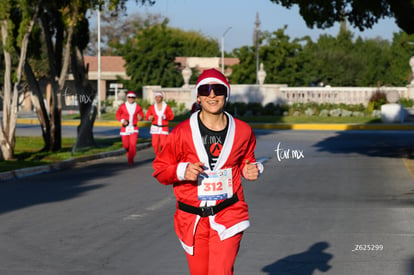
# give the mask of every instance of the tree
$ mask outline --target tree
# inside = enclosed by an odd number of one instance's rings
[[[183,80],[178,66],[175,62],[176,56],[202,56],[207,57],[218,56],[220,53],[217,40],[206,38],[195,32],[187,32],[177,29],[168,27],[168,19],[165,19],[161,24],[154,24],[147,19],[142,26],[138,26],[135,35],[127,40],[125,44],[118,44],[116,53],[122,56],[126,62],[127,74],[132,78],[124,84],[131,90],[140,91],[143,85],[158,85],[170,87],[177,87],[183,85]]]
[[[305,45],[301,54],[308,59],[304,65],[304,72],[313,78],[306,80],[310,83],[322,82],[334,86],[381,86],[385,85],[402,86],[406,85],[409,81],[410,70],[408,62],[412,48],[409,44],[410,37],[406,33],[394,34],[394,39],[391,46],[389,41],[378,38],[364,40],[359,37],[354,40],[352,35],[349,31],[341,30],[339,34],[335,37],[328,35],[321,35],[316,43],[310,41]]]
[[[285,83],[294,86],[301,86],[304,84],[302,78],[300,77],[301,73],[301,67],[303,63],[298,59],[302,50],[301,39],[292,39],[284,33],[288,26],[283,26],[285,27],[271,33],[266,33],[264,39],[266,44],[260,47],[260,59],[263,60],[264,67],[267,72],[266,83]]]
[[[17,116],[18,102],[18,96],[22,89],[23,70],[25,65],[27,52],[28,48],[29,38],[39,12],[39,4],[33,6],[33,9],[29,9],[28,5],[23,5],[19,10],[19,5],[14,1],[3,0],[0,4],[1,43],[2,44],[5,68],[4,74],[3,99],[3,120],[1,124],[0,135],[0,146],[2,158],[8,160],[13,157],[15,144],[15,133]],[[12,61],[13,57],[18,57],[18,64],[17,68],[12,68]]]
[[[390,66],[389,70],[386,75],[386,79],[385,83],[389,84],[398,85],[407,85],[412,79],[412,73],[411,68],[409,64],[409,59],[413,56],[414,48],[413,42],[414,40],[414,34],[409,35],[403,32],[394,33],[390,51]]]
[[[233,50],[233,54],[239,59],[239,64],[233,65],[232,68],[232,73],[230,76],[230,82],[233,84],[251,84],[256,83],[256,47],[243,46],[243,47]]]
[[[115,52],[118,44],[119,45],[125,44],[127,40],[131,38],[136,34],[137,26],[143,26],[145,22],[149,22],[150,25],[160,24],[164,18],[160,15],[147,14],[145,18],[141,14],[135,13],[125,17],[116,15],[111,11],[103,11],[101,18],[101,54],[109,56],[117,54]],[[87,55],[93,56],[97,55],[97,38],[98,36],[97,29],[91,29],[90,41],[87,48]]]
[[[285,7],[289,8],[296,4],[299,8],[299,12],[305,21],[308,27],[312,28],[315,26],[322,29],[332,27],[335,22],[340,22],[345,19],[349,21],[351,25],[360,29],[361,31],[365,29],[370,28],[380,20],[385,17],[394,17],[398,26],[408,34],[414,34],[414,2],[411,0],[337,0],[326,1],[320,0],[315,1],[301,0],[269,0],[276,4],[280,4]]]
[[[291,85],[303,85],[302,80],[297,78],[300,74],[300,66],[301,64],[298,59],[302,47],[297,38],[291,41],[289,36],[285,34],[286,26],[272,33],[266,32],[263,33],[260,38],[260,44],[264,44],[259,47],[259,62],[263,63],[267,74],[265,81],[267,83],[283,83]],[[232,83],[247,84],[252,84],[256,82],[256,52],[255,47],[241,47],[243,48],[232,51],[234,55],[239,58],[240,63],[232,67],[233,71],[231,77]]]
[[[71,58],[72,69],[74,74],[78,98],[85,92],[91,93],[91,101],[80,103],[81,124],[78,130],[78,139],[81,145],[88,144],[94,144],[92,130],[94,119],[92,104],[96,91],[92,91],[87,81],[87,69],[83,62],[83,51],[87,45],[89,33],[89,26],[86,16],[87,10],[93,10],[105,4],[111,9],[115,11],[125,10],[125,4],[127,0],[109,0],[105,1],[95,0],[86,1],[76,0],[49,1],[27,0],[19,1],[5,0],[0,3],[1,42],[5,66],[3,96],[3,119],[0,134],[2,158],[9,159],[13,156],[15,141],[15,130],[17,115],[18,95],[23,86],[23,70],[33,93],[33,97],[45,141],[45,150],[59,150],[61,146],[61,112],[62,108],[61,99]],[[27,51],[33,28],[37,22],[36,18],[39,18],[46,50],[48,65],[46,74],[52,90],[52,96],[49,105],[49,113],[45,106],[42,93],[39,87],[37,77],[28,61]],[[152,0],[136,0],[137,3],[146,4],[144,3],[154,4]],[[16,60],[18,64],[15,70],[11,63]]]
[[[353,37],[349,31],[341,30],[337,37],[326,35],[321,35],[316,44],[310,43],[305,46],[303,54],[310,56],[311,62],[307,68],[308,72],[311,65],[312,69],[312,75],[315,79],[310,82],[320,82],[334,86],[357,86],[356,81],[360,72],[364,70],[362,60],[358,59],[354,53],[355,49],[352,39]]]

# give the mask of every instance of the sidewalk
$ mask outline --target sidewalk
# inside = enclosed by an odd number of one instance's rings
[[[118,156],[125,154],[125,149],[122,148],[117,150],[106,152],[99,153],[94,155],[72,158],[59,162],[45,165],[29,167],[16,170],[12,171],[0,172],[0,183],[5,181],[22,178],[49,172],[67,169],[74,167],[80,163],[103,158]],[[152,146],[150,142],[145,143],[137,144],[137,151],[143,150]]]

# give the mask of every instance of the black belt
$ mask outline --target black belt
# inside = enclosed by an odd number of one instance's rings
[[[169,125],[164,125],[152,124],[152,125],[160,127],[167,127]]]
[[[186,204],[182,202],[178,201],[178,209],[179,209],[186,212],[198,215],[202,217],[205,217],[214,215],[228,207],[239,201],[237,194],[235,193],[232,197],[223,201],[217,205],[213,206],[196,207],[191,205]]]

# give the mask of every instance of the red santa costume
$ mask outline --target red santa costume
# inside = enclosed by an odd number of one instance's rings
[[[142,108],[135,102],[136,95],[133,91],[127,92],[128,101],[122,104],[118,109],[116,113],[116,119],[121,122],[122,126],[120,132],[121,137],[122,139],[123,147],[127,152],[128,163],[133,164],[136,153],[136,147],[138,136],[139,131],[138,126],[138,121],[143,119],[144,115]]]
[[[211,163],[200,131],[199,116],[199,110],[187,120],[176,126],[169,135],[163,150],[153,162],[154,172],[153,176],[161,183],[167,185],[172,184],[177,201],[177,210],[174,217],[175,231],[187,255],[191,274],[233,274],[233,265],[238,250],[242,232],[250,226],[248,210],[244,197],[241,178],[246,161],[252,163],[256,162],[254,152],[257,143],[254,134],[250,126],[226,113],[228,123],[226,135],[216,162],[213,168],[205,167],[205,176],[200,176],[198,181],[186,181],[184,175],[188,164],[200,162],[206,164]],[[200,77],[196,88],[212,80],[223,84],[228,87],[227,99],[229,95],[229,86],[223,75],[203,73]],[[199,238],[206,238],[210,240],[206,248],[198,246]],[[190,258],[201,251],[203,255],[195,262]],[[224,186],[227,193],[215,192]],[[229,242],[225,240],[235,239]],[[201,233],[203,237],[198,237]],[[224,270],[223,266],[228,266]]]
[[[150,129],[150,133],[152,136],[152,143],[156,156],[160,152],[164,145],[166,140],[169,133],[168,122],[174,118],[174,115],[170,107],[162,100],[161,110],[157,108],[157,103],[150,106],[146,114],[145,119],[149,122],[152,118],[152,124]],[[163,93],[159,92],[154,93],[154,97],[159,97],[163,98]]]

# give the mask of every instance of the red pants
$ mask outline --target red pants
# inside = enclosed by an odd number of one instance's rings
[[[161,152],[162,149],[167,139],[168,135],[164,134],[152,134],[152,145],[154,149],[155,155],[156,155]]]
[[[210,228],[209,221],[209,217],[201,218],[196,230],[194,248],[194,255],[190,255],[186,253],[188,263],[191,275],[230,275],[234,274],[234,264],[240,245],[243,232],[239,233],[232,237],[221,241],[216,231]]]
[[[132,133],[134,134],[126,135],[121,135],[122,139],[123,147],[127,152],[127,156],[128,162],[129,164],[133,164],[136,153],[136,146],[138,137],[138,133]]]

